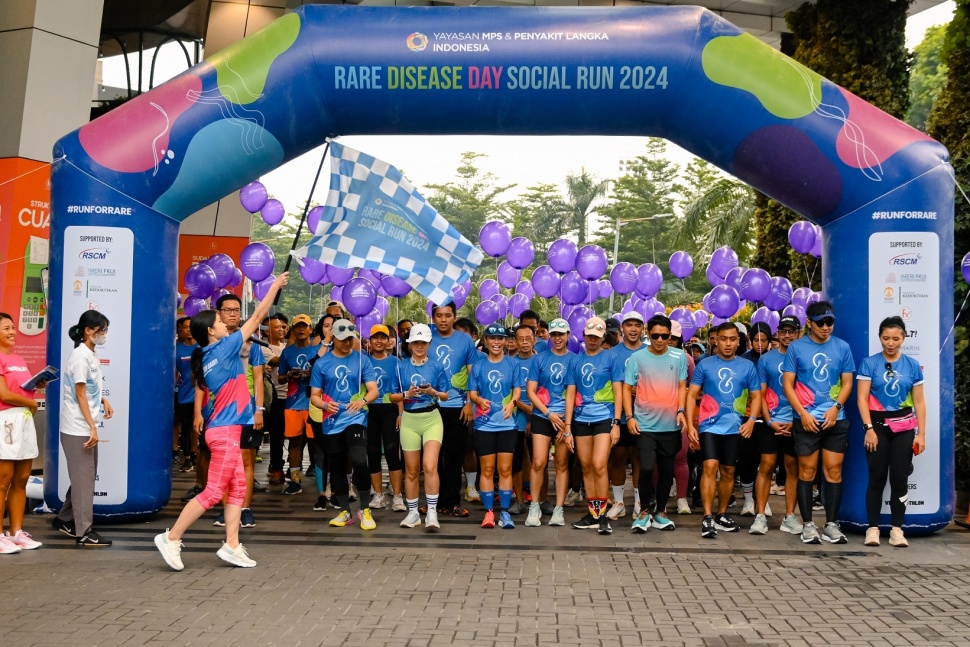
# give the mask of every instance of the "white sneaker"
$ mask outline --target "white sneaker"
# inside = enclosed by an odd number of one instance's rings
[[[691,508],[686,498],[677,499],[677,513],[682,515],[687,514],[691,514],[692,512]]]
[[[473,486],[467,486],[465,493],[465,500],[469,502],[480,502],[481,500],[480,494],[477,489]]]
[[[754,500],[750,501],[745,501],[739,516],[755,516],[756,513]]]
[[[401,521],[400,526],[402,527],[413,528],[421,525],[421,518],[419,513],[417,509],[409,511],[409,512],[405,519]]]
[[[2,534],[0,537],[0,554],[13,554],[21,552],[22,548],[18,545],[14,543],[8,535]]]
[[[524,525],[528,527],[537,527],[541,525],[541,518],[542,514],[540,504],[536,502],[530,504],[528,515]]]
[[[168,539],[169,529],[164,532],[155,536],[154,542],[165,561],[174,571],[181,571],[184,567],[180,555],[182,547],[181,541],[175,542]]]
[[[392,499],[392,503],[391,510],[397,512],[406,511],[407,508],[402,495],[394,495]]]
[[[616,520],[625,516],[626,516],[626,510],[625,506],[623,502],[617,502],[607,511],[607,517],[611,520]]]
[[[767,517],[771,517],[772,515],[770,504],[766,503],[765,508],[764,515]]]
[[[565,526],[564,515],[564,511],[562,506],[555,506],[550,522],[547,524],[550,526]]]
[[[438,521],[437,510],[435,509],[428,509],[425,520],[425,525],[427,530],[434,532],[440,529],[440,525]]]
[[[385,497],[382,493],[374,493],[369,503],[368,507],[372,509],[382,509],[387,507],[387,501]]]
[[[12,536],[8,535],[9,539],[23,550],[31,550],[39,548],[43,545],[41,542],[34,540],[30,534],[22,530],[20,530]]]
[[[565,498],[564,503],[564,507],[573,507],[582,500],[582,496],[577,490],[569,489]]]
[[[217,556],[224,561],[238,567],[249,568],[256,566],[257,562],[250,558],[245,548],[241,543],[234,549],[230,548],[228,544],[223,543],[221,548],[217,552]]]

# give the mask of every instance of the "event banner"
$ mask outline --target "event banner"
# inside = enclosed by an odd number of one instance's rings
[[[179,279],[178,292],[184,297],[187,293],[184,283],[184,274],[189,267],[218,253],[226,254],[238,262],[242,251],[251,241],[246,237],[212,236],[180,234],[178,245],[178,264],[177,275]],[[236,288],[225,288],[239,296],[242,295],[242,282]]]
[[[123,504],[127,498],[129,464],[128,459],[130,406],[118,406],[129,401],[130,374],[129,349],[132,338],[132,267],[134,251],[134,237],[131,230],[111,227],[73,226],[66,229],[63,246],[64,267],[68,290],[64,290],[60,311],[61,328],[65,331],[77,323],[81,314],[88,310],[96,310],[106,315],[110,321],[107,344],[97,349],[103,376],[103,395],[113,406],[115,415],[109,420],[103,420],[99,429],[99,465],[95,488],[95,504]],[[58,475],[58,495],[63,501],[70,481],[64,454],[60,453]],[[61,337],[61,357],[66,361],[75,347],[66,334]]]

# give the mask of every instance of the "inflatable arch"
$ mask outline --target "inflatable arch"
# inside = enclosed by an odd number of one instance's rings
[[[908,349],[924,365],[929,416],[929,451],[917,459],[907,523],[913,532],[932,532],[951,521],[954,503],[953,430],[953,207],[954,180],[944,147],[786,57],[712,13],[696,7],[580,9],[570,8],[490,8],[442,9],[305,6],[166,83],[59,140],[54,152],[51,284],[50,364],[60,366],[71,350],[65,331],[86,307],[100,307],[111,319],[111,339],[101,359],[116,418],[107,422],[95,502],[98,515],[132,517],[158,512],[169,499],[176,267],[179,221],[331,137],[348,134],[650,135],[664,137],[722,168],[823,226],[824,292],[837,305],[839,334],[850,343],[857,361],[880,348],[874,333],[881,318],[901,313],[911,329]],[[845,499],[840,517],[850,526],[864,526],[865,461],[860,443],[853,443],[847,458]],[[64,498],[66,475],[57,450],[59,400],[51,398],[46,500],[56,508]],[[853,413],[854,435],[861,433],[859,417]]]

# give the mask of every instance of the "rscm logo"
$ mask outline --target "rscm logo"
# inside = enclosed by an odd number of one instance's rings
[[[889,261],[889,265],[894,266],[917,266],[922,257],[920,254],[910,253],[903,254],[892,257]]]
[[[80,259],[89,260],[105,260],[110,253],[110,250],[106,248],[89,248],[80,252],[79,257]]]

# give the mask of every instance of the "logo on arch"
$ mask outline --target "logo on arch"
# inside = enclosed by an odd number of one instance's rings
[[[429,40],[427,36],[419,32],[414,32],[407,37],[407,47],[413,52],[420,52],[425,50],[428,44]]]
[[[913,253],[908,253],[895,256],[889,259],[889,266],[897,266],[910,267],[917,266],[922,258],[921,254]]]

